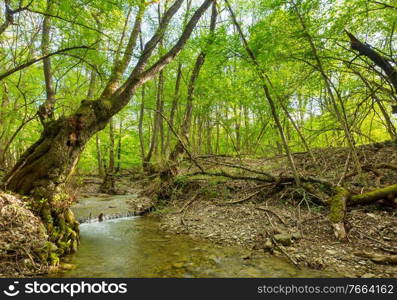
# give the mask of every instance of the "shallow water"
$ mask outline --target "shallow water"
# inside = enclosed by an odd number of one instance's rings
[[[252,255],[247,250],[236,247],[223,247],[204,241],[198,241],[184,235],[167,234],[159,229],[158,220],[152,217],[128,217],[97,222],[80,224],[81,238],[81,243],[78,253],[68,258],[70,262],[75,265],[75,269],[66,271],[62,273],[52,274],[53,277],[328,277],[332,274],[310,270],[298,270],[286,261],[259,253]],[[97,207],[103,205],[103,199],[99,199]]]

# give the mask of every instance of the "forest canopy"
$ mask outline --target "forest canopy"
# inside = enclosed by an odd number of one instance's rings
[[[312,148],[335,146],[350,146],[394,139],[396,134],[392,109],[396,99],[396,82],[372,59],[354,48],[351,36],[378,54],[388,65],[395,67],[397,7],[393,1],[354,0],[232,1],[216,3],[217,15],[214,28],[210,31],[211,9],[205,12],[180,54],[152,80],[141,85],[123,109],[113,117],[105,129],[97,133],[88,141],[79,163],[79,172],[86,173],[102,172],[109,164],[109,152],[113,152],[115,169],[127,169],[141,166],[143,161],[150,163],[165,163],[179,140],[171,128],[181,134],[188,105],[192,106],[187,128],[182,135],[188,135],[189,150],[197,154],[220,154],[266,156],[284,152],[282,139],[262,86],[265,78],[281,126],[291,151],[307,151]],[[0,49],[1,53],[0,168],[10,169],[27,148],[39,138],[43,127],[39,111],[44,103],[53,103],[54,118],[71,115],[84,100],[98,98],[106,85],[116,61],[121,61],[128,46],[132,46],[127,67],[122,71],[121,80],[125,80],[138,60],[145,44],[156,30],[164,12],[171,6],[173,1],[114,0],[110,1],[50,0],[6,0],[1,3]],[[150,63],[154,62],[172,47],[201,1],[184,1],[150,58]],[[228,9],[228,4],[233,12],[255,61],[250,57]],[[128,45],[130,35],[138,21],[140,26],[136,28],[137,38],[133,45]],[[205,56],[199,68],[196,63],[200,56]]]

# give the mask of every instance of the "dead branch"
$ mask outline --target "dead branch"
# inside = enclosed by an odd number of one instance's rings
[[[361,252],[355,252],[354,255],[370,259],[371,260],[376,263],[383,264],[397,264],[397,255],[385,255],[376,253],[372,253],[363,251]]]
[[[260,210],[265,212],[270,213],[276,217],[283,225],[287,226],[284,220],[277,214],[271,210],[263,207],[256,207],[257,210]]]
[[[241,203],[249,200],[263,191],[265,189],[260,189],[260,190],[253,193],[241,199],[236,200],[224,203],[220,203],[217,205],[228,205]]]
[[[236,165],[228,163],[220,162],[204,158],[207,161],[214,164],[220,165],[243,170],[253,173],[261,175],[263,175],[274,181],[276,181],[276,177],[275,177],[269,173],[253,169],[240,165]]]
[[[166,121],[171,131],[178,140],[191,161],[199,168],[201,172],[204,172],[204,170],[201,166],[193,156],[186,146],[183,141],[179,135],[173,127],[171,123],[165,115],[161,112],[157,110],[153,110],[157,113]]]
[[[196,200],[199,193],[195,193],[188,202],[184,204],[182,208],[178,211],[173,214],[179,214],[185,211],[188,206],[189,206]]]

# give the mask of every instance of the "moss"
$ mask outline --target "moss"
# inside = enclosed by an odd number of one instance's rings
[[[47,252],[55,252],[59,249],[58,248],[54,243],[48,241],[45,246],[47,250]]]
[[[41,210],[41,214],[42,220],[43,220],[45,224],[53,224],[53,219],[52,217],[50,207],[49,209],[48,205],[43,205]]]
[[[396,184],[383,188],[379,189],[362,194],[358,195],[354,195],[349,202],[350,205],[359,204],[369,203],[378,200],[386,198],[388,198],[391,194],[392,196],[397,194],[397,184]]]
[[[73,229],[69,227],[68,230],[68,235],[71,239],[75,240],[78,239],[78,235]]]
[[[63,255],[69,253],[70,251],[70,243],[69,243],[62,241],[58,241],[57,244],[59,248],[57,252],[59,255]]]
[[[51,263],[52,266],[58,266],[60,262],[60,260],[58,256],[55,252],[51,252],[53,253],[50,253],[49,259]]]
[[[101,104],[102,108],[107,109],[105,110],[110,110],[112,106],[112,102],[110,100],[106,99],[104,100],[102,100],[100,104]]]
[[[78,241],[76,240],[75,239],[72,243],[71,251],[74,253],[77,252],[78,248]]]
[[[329,218],[332,223],[338,223],[343,221],[345,216],[346,208],[346,204],[350,196],[350,192],[345,189],[340,187],[336,187],[335,190],[336,194],[331,198],[330,203],[330,211]]]
[[[53,228],[49,234],[49,240],[54,242],[58,240],[60,238],[61,234],[60,229],[59,231],[59,227],[53,227]]]
[[[68,227],[64,218],[63,215],[59,215],[57,219],[57,222],[61,232],[67,232]]]
[[[69,209],[67,209],[64,214],[64,217],[67,223],[72,224],[74,224],[75,220],[75,218],[73,212]]]
[[[58,193],[54,195],[52,199],[53,202],[60,202],[60,203],[64,202],[68,202],[69,200],[69,195],[65,193]]]

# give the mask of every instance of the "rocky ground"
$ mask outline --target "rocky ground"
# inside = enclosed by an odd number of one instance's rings
[[[385,204],[382,200],[368,205],[348,208],[346,219],[348,234],[347,241],[337,241],[328,218],[329,208],[316,201],[321,197],[328,197],[318,189],[314,189],[317,195],[312,195],[306,191],[289,186],[275,190],[265,184],[253,181],[211,176],[188,176],[192,171],[190,166],[182,170],[182,174],[166,187],[162,186],[156,194],[158,198],[157,213],[162,216],[162,228],[167,231],[179,233],[207,239],[219,244],[236,244],[241,245],[253,251],[265,251],[284,258],[298,266],[306,266],[311,268],[328,270],[345,277],[397,277],[397,214],[395,201]],[[358,149],[360,161],[364,167],[364,173],[359,179],[355,172],[348,149],[340,148],[314,151],[319,163],[313,164],[307,152],[294,155],[302,176],[314,176],[335,184],[339,183],[353,193],[359,193],[397,183],[397,172],[393,169],[397,161],[395,143],[387,143],[363,146]],[[253,173],[242,170],[233,171],[228,165],[243,165],[252,169],[266,171],[278,176],[289,175],[285,157],[266,159],[216,158],[219,163],[201,161],[206,170],[216,172],[225,172],[239,178]],[[386,161],[391,168],[379,168]],[[152,193],[152,186],[148,193]]]
[[[266,183],[257,179],[268,173],[275,177],[291,176],[284,156],[268,158],[224,157],[209,156],[196,159],[208,171],[219,175],[213,176],[194,174],[197,170],[188,163],[184,165],[179,176],[165,183],[154,176],[144,178],[139,174],[125,174],[118,176],[117,189],[121,195],[137,194],[143,189],[139,196],[127,198],[130,211],[145,215],[155,207],[153,214],[161,216],[161,227],[167,231],[206,239],[218,244],[240,245],[248,249],[253,254],[259,251],[282,257],[298,267],[302,266],[334,272],[335,276],[356,277],[397,277],[397,220],[396,201],[393,197],[362,206],[349,207],[346,215],[347,240],[341,242],[335,238],[328,216],[330,210],[325,204],[327,196],[321,184],[313,184],[311,192],[295,187],[289,183],[275,184]],[[314,177],[344,187],[356,195],[397,183],[397,151],[395,143],[384,143],[358,147],[358,155],[364,174],[358,175],[354,168],[349,150],[342,148],[320,149],[314,151],[316,163],[307,152],[294,154],[300,175]],[[38,263],[39,248],[46,252],[47,237],[40,229],[40,220],[29,211],[27,200],[0,192],[0,276],[31,276],[47,272],[49,266]],[[110,197],[98,192],[101,180],[95,176],[85,177],[76,177],[73,190],[76,201],[85,197]],[[219,176],[225,173],[232,176]]]
[[[338,242],[334,236],[331,226],[325,213],[298,207],[291,208],[273,203],[247,203],[223,206],[215,204],[213,200],[200,199],[194,202],[181,213],[179,207],[171,208],[162,215],[162,228],[167,231],[189,235],[210,240],[219,244],[240,245],[254,251],[264,251],[282,257],[300,266],[305,266],[315,269],[324,269],[346,277],[397,277],[397,265],[391,265],[379,264],[362,256],[362,252],[380,252],[384,253],[382,249],[392,249],[397,250],[397,221],[392,212],[374,210],[367,208],[356,209],[348,213],[348,217],[351,227],[347,242]]]

